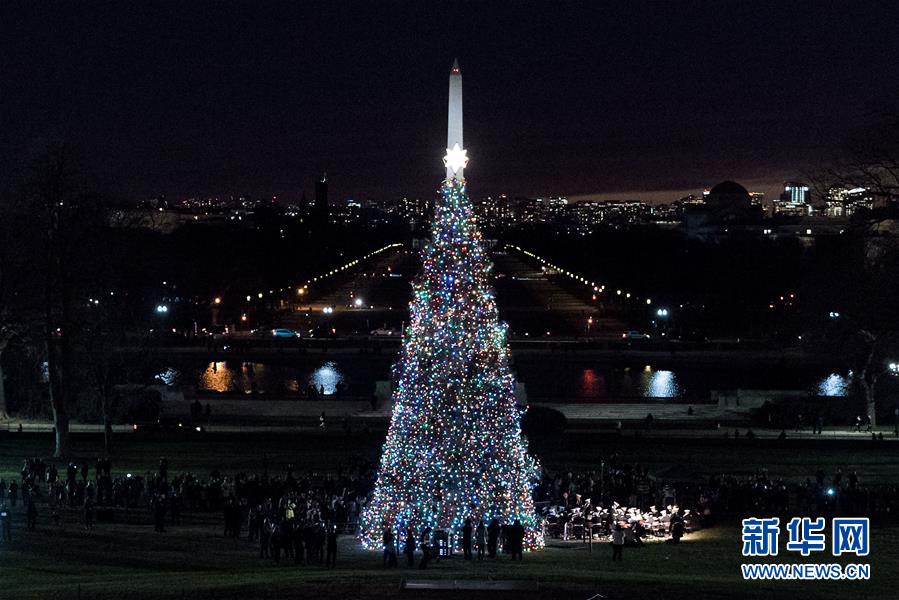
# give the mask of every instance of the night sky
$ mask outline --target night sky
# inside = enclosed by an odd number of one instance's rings
[[[782,179],[795,178],[864,124],[867,114],[899,99],[899,10],[894,2],[749,2],[583,3],[218,2],[96,2],[0,3],[0,176],[4,188],[16,179],[26,159],[50,139],[73,142],[91,174],[119,199],[136,200],[162,193],[175,199],[187,196],[245,194],[295,200],[304,189],[311,196],[315,177],[326,169],[332,182],[332,199],[433,195],[443,174],[447,78],[452,59],[458,55],[464,77],[466,146],[472,159],[465,173],[474,194],[601,194],[605,197],[659,199],[731,178],[770,194]]]

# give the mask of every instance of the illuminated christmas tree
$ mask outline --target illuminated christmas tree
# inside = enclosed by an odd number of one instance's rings
[[[492,267],[483,250],[473,208],[467,196],[463,171],[468,159],[462,145],[461,75],[455,63],[450,78],[449,132],[446,158],[447,176],[435,207],[430,242],[423,251],[423,271],[414,283],[410,319],[396,371],[393,412],[373,496],[362,515],[362,542],[369,547],[380,547],[381,531],[386,523],[403,534],[410,524],[419,532],[425,527],[460,532],[466,518],[488,522],[495,517],[502,525],[519,520],[525,529],[525,546],[532,549],[544,545],[540,525],[534,511],[532,492],[538,476],[537,464],[528,454],[519,426],[523,410],[518,407],[514,393],[515,379],[510,369],[506,324],[499,322],[496,304],[488,279]]]

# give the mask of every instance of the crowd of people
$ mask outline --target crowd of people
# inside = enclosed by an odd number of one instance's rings
[[[281,474],[224,474],[215,469],[205,478],[189,472],[170,473],[167,458],[161,458],[156,469],[142,474],[114,473],[109,458],[96,459],[92,472],[86,460],[58,467],[35,457],[24,461],[18,481],[0,481],[0,528],[3,540],[11,539],[11,511],[24,510],[27,530],[37,528],[40,503],[55,524],[63,511],[81,510],[84,528],[93,529],[97,511],[124,510],[132,521],[150,517],[157,533],[181,524],[183,513],[221,513],[224,538],[244,539],[261,559],[335,567],[339,535],[357,535],[358,519],[372,489],[375,475],[374,465],[360,459],[334,473],[301,472],[290,466]],[[552,473],[546,470],[534,491],[535,503],[544,523],[544,536],[551,538],[611,541],[616,561],[625,545],[641,546],[646,538],[657,537],[675,543],[694,529],[714,524],[720,517],[754,514],[836,514],[895,515],[899,505],[899,486],[862,486],[856,471],[827,473],[821,468],[799,483],[770,477],[764,468],[749,476],[717,475],[700,482],[672,482],[652,475],[644,465],[624,462],[614,455],[593,471]],[[468,520],[456,531],[384,527],[381,538],[384,567],[396,567],[402,554],[407,565],[423,568],[456,548],[466,560],[495,558],[502,553],[520,561],[524,546],[524,528],[519,521]]]
[[[426,569],[430,561],[449,555],[453,548],[459,547],[464,560],[472,560],[476,552],[478,561],[497,558],[498,551],[511,555],[513,560],[522,560],[524,547],[525,529],[519,520],[504,524],[495,518],[488,521],[479,518],[476,525],[469,517],[458,531],[435,530],[426,526],[419,531],[413,526],[408,526],[400,532],[395,532],[392,526],[385,524],[382,530],[381,543],[383,550],[383,566],[395,568],[398,564],[398,548],[401,547],[409,568],[416,565],[416,549],[421,553],[418,569]]]

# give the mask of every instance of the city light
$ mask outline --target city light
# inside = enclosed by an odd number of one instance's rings
[[[354,299],[354,306],[358,308],[362,307],[364,303],[362,299],[358,297]]]
[[[596,294],[605,291],[605,286],[576,273],[563,269],[557,265],[534,253],[515,245],[507,244],[506,248],[515,250],[540,262],[541,264],[541,271],[546,272],[547,267],[554,270],[558,274],[564,275],[592,289],[593,294],[590,296],[594,301],[597,299]],[[626,299],[632,299],[632,293],[620,289],[616,289],[616,294],[620,296],[624,295]],[[652,304],[652,298],[646,298],[644,302],[648,305]],[[640,300],[640,296],[633,296],[633,299]]]
[[[213,303],[217,305],[220,304],[221,304],[222,301],[220,297],[215,297],[213,301]]]

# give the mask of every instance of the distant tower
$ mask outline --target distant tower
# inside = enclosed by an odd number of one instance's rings
[[[328,191],[327,174],[323,173],[321,180],[315,183],[315,191],[314,202],[312,210],[313,219],[319,223],[323,224],[327,222],[329,216]]]
[[[448,125],[446,155],[444,159],[447,181],[456,178],[460,180],[464,179],[463,171],[468,161],[467,152],[464,148],[463,139],[462,83],[461,72],[457,60],[454,60],[449,79]]]
[[[309,203],[305,191],[303,191],[300,199],[299,206],[301,211],[304,215],[308,214],[309,210]]]

